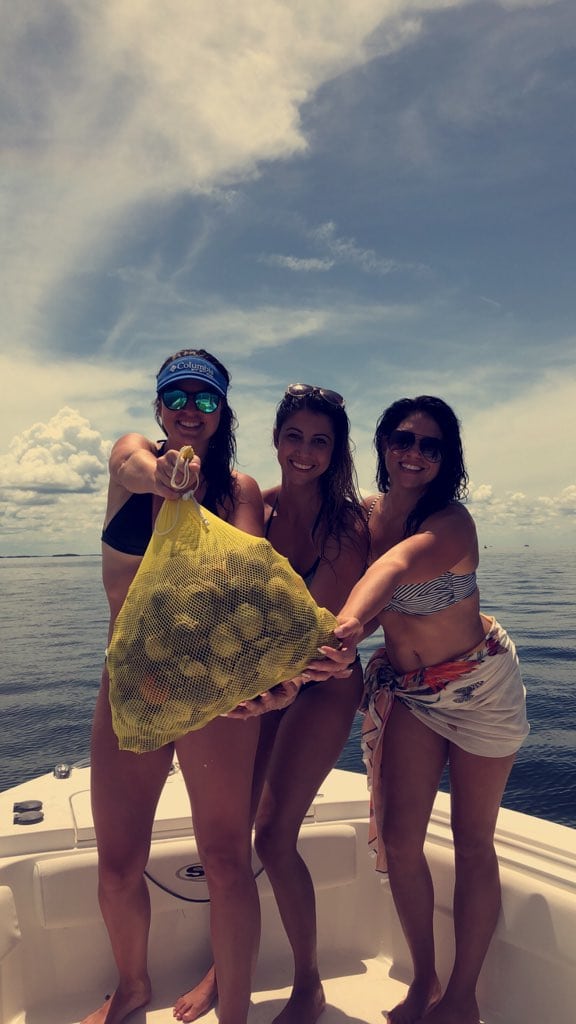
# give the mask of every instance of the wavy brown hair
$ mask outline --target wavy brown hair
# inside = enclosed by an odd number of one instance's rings
[[[337,406],[323,398],[318,392],[294,397],[287,392],[277,406],[274,428],[274,441],[275,445],[282,426],[297,412],[304,409],[318,415],[323,414],[330,419],[334,434],[334,446],[329,467],[319,479],[322,501],[322,510],[317,532],[322,556],[328,539],[334,537],[339,544],[344,536],[358,541],[358,533],[367,546],[369,537],[365,511],[360,500],[350,438],[350,422],[343,406]]]
[[[443,446],[443,451],[438,473],[407,517],[404,532],[405,537],[414,534],[426,518],[456,500],[463,500],[467,495],[468,474],[465,468],[459,421],[451,407],[440,398],[425,395],[414,398],[401,398],[385,410],[378,421],[374,438],[374,445],[377,455],[377,484],[380,491],[386,494],[389,489],[389,476],[385,460],[386,440],[404,419],[416,412],[424,413],[433,419],[441,431]]]

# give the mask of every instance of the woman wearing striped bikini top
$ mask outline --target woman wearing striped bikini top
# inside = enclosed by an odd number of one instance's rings
[[[373,655],[365,671],[364,753],[372,786],[375,828],[373,836],[378,868],[388,871],[393,897],[413,960],[414,979],[401,1003],[387,1012],[392,1024],[479,1024],[480,1012],[476,996],[477,979],[498,918],[500,889],[493,837],[498,809],[515,754],[528,732],[524,692],[514,645],[500,625],[480,611],[476,573],[479,557],[475,522],[462,502],[467,484],[458,419],[442,399],[422,396],[393,403],[379,419],[375,439],[379,493],[366,501],[371,537],[371,565],[340,611],[337,634],[352,644],[381,625],[386,645]],[[443,992],[435,967],[432,880],[423,849],[426,830],[444,766],[449,766],[456,870],[454,912],[456,953],[452,973]]]

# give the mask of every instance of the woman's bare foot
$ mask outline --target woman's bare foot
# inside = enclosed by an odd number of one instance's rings
[[[385,1014],[390,1024],[415,1024],[425,1017],[428,1023],[428,1012],[440,1002],[441,990],[438,978],[434,977],[431,982],[419,982],[414,980],[410,986],[405,1000]],[[440,1020],[435,1023],[440,1024]]]
[[[316,985],[305,988],[293,989],[289,1001],[279,1015],[275,1018],[272,1024],[315,1024],[325,1008],[326,1002],[322,986],[319,981]]]
[[[475,999],[459,1003],[449,999],[445,996],[432,1007],[429,1012],[424,1014],[421,1019],[423,1024],[480,1024],[479,1009]]]
[[[174,1007],[173,1016],[177,1020],[188,1024],[209,1011],[217,1000],[217,987],[215,969],[213,965],[200,982],[191,990],[179,997]]]
[[[130,988],[122,988],[120,985],[111,998],[107,998],[105,1002],[96,1010],[83,1019],[82,1024],[122,1024],[130,1015],[150,1001],[151,989],[149,981]]]

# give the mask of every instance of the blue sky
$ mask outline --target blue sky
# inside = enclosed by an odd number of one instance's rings
[[[206,347],[232,371],[231,402],[237,413],[240,467],[269,487],[278,477],[270,433],[276,404],[290,381],[320,384],[343,392],[352,424],[359,484],[366,493],[374,489],[373,431],[381,410],[398,397],[426,393],[444,396],[462,419],[470,482],[470,504],[483,544],[505,548],[573,546],[576,517],[576,378],[574,253],[576,156],[576,4],[543,0],[428,0],[305,0],[97,0],[53,0],[49,5],[3,0],[1,7],[2,260],[0,502],[0,553],[98,552],[110,443],[128,429],[158,436],[151,411],[154,376],[164,357],[181,347]]]

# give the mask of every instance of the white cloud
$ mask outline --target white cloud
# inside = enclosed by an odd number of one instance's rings
[[[105,506],[105,489],[93,494],[78,494],[70,493],[59,495],[30,492],[27,496],[11,490],[8,500],[0,500],[0,524],[2,536],[0,555],[29,554],[50,554],[68,552],[83,554],[99,553],[100,547],[100,536]]]
[[[1,234],[11,242],[4,252],[3,274],[8,300],[2,311],[5,336],[21,345],[37,339],[41,328],[36,318],[41,303],[66,274],[95,266],[139,204],[184,192],[208,190],[257,174],[260,161],[285,158],[304,151],[307,145],[300,126],[299,107],[323,81],[367,59],[363,43],[384,17],[398,15],[397,4],[360,0],[351,7],[335,7],[330,0],[287,4],[274,0],[252,0],[239,6],[236,1],[180,0],[99,0],[78,5],[75,0],[63,0],[54,6],[11,5],[4,12],[0,51],[4,105],[11,113],[3,134],[5,176],[13,201],[5,207]]]
[[[562,490],[557,500],[556,507],[559,515],[576,516],[576,485],[570,485]],[[549,499],[541,499],[545,501]]]
[[[107,481],[107,463],[110,445],[76,410],[64,407],[46,423],[38,422],[12,439],[7,455],[0,457],[0,521],[3,540],[0,553],[48,553],[67,551],[90,553],[97,552],[100,529],[104,512]]]
[[[555,496],[543,496],[531,497],[522,492],[507,492],[503,494],[495,494],[492,486],[484,485],[476,489],[472,487],[469,497],[469,508],[478,524],[491,528],[506,526],[519,530],[532,529],[548,525],[552,529],[562,529],[565,525],[563,517],[576,516],[576,486],[569,486]]]
[[[64,405],[75,408],[107,437],[113,437],[126,426],[127,415],[135,423],[133,406],[140,404],[143,416],[136,421],[135,429],[149,431],[153,422],[150,385],[160,360],[158,356],[136,359],[130,365],[119,367],[104,359],[100,362],[90,362],[73,358],[52,361],[27,352],[14,353],[10,350],[0,356],[0,380],[4,383],[0,416],[2,424],[0,452],[6,451],[11,439],[29,429],[31,421],[49,422]]]
[[[353,238],[343,238],[338,235],[336,224],[332,222],[326,222],[310,232],[310,236],[320,247],[325,247],[335,262],[352,265],[367,273],[383,276],[403,270],[427,271],[429,269],[421,265],[405,264],[391,258],[383,257],[373,250],[360,247]]]
[[[549,7],[554,4],[555,0],[499,0],[501,6],[505,9],[517,9],[532,8],[536,9],[540,7]]]
[[[171,314],[167,313],[168,327],[173,339],[190,337],[202,340],[202,346],[215,349],[224,356],[239,354],[244,360],[257,351],[277,348],[286,344],[294,345],[304,339],[320,339],[326,335],[347,349],[349,345],[350,332],[364,326],[409,320],[418,315],[418,311],[411,304],[357,303],[343,299],[330,306],[322,304],[306,306],[265,304],[251,306],[208,304],[198,307],[179,307],[171,324]]]
[[[297,272],[328,272],[334,265],[334,260],[326,258],[307,258],[275,254],[260,256],[260,262]]]
[[[576,482],[576,455],[572,439],[576,436],[576,369],[568,364],[563,371],[550,371],[542,375],[536,384],[526,388],[519,394],[507,396],[480,409],[470,408],[463,417],[463,429],[467,462],[471,478],[479,482],[489,481],[496,492],[522,491],[533,499],[541,495],[557,495]],[[573,341],[566,340],[566,351],[574,350]]]
[[[66,492],[77,493],[89,493],[100,489],[106,474],[109,447],[87,421],[75,410],[65,407],[47,423],[37,423],[12,440],[7,453],[0,461],[0,489],[17,504],[19,494],[26,504],[31,494],[44,493],[53,495]]]
[[[522,492],[497,492],[491,487],[474,489],[471,494],[468,507],[475,521],[481,546],[508,548],[527,544],[539,550],[555,550],[574,547],[576,520],[576,487],[570,486],[552,496],[529,496]],[[486,490],[491,494],[480,493]]]

